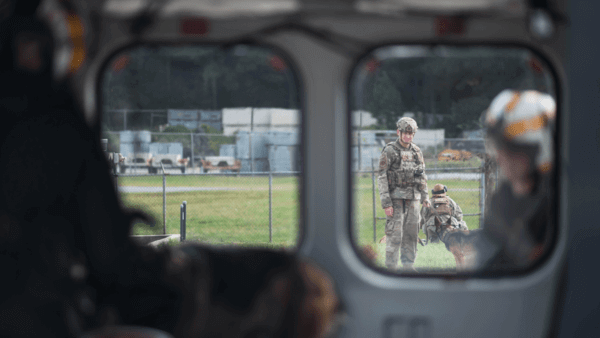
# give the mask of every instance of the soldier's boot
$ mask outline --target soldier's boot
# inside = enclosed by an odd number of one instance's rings
[[[394,271],[392,270],[396,270],[398,267],[397,257],[395,260],[394,257],[395,256],[397,256],[397,252],[394,256],[394,252],[392,252],[386,251],[386,255],[385,264],[388,269]]]
[[[414,273],[418,273],[418,271],[414,268],[413,263],[403,263],[403,269],[401,269],[405,272]]]

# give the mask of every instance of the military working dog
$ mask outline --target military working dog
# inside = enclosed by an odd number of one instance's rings
[[[472,271],[476,266],[477,259],[476,242],[479,238],[480,229],[468,230],[461,230],[455,227],[449,222],[441,222],[439,218],[435,216],[435,232],[438,237],[445,245],[447,250],[453,254],[456,262],[456,272]]]

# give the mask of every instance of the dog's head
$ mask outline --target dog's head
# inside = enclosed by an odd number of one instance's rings
[[[450,232],[457,231],[457,230],[451,223],[451,222],[449,218],[446,222],[441,221],[440,217],[435,216],[435,225],[436,233],[440,239],[443,239],[446,234]]]

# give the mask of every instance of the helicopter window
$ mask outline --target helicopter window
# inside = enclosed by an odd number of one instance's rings
[[[132,236],[167,239],[172,246],[182,239],[216,245],[256,246],[294,249],[299,239],[299,186],[301,159],[299,148],[301,117],[295,75],[285,58],[269,48],[247,45],[215,46],[179,45],[175,46],[142,46],[119,52],[105,66],[101,85],[102,135],[107,141],[107,151],[122,202],[125,206],[141,209],[154,218],[155,224],[134,224]]]
[[[364,260],[382,271],[397,273],[446,274],[498,271],[518,274],[532,268],[550,252],[556,231],[555,203],[556,187],[554,175],[556,91],[553,73],[542,57],[525,48],[488,46],[413,46],[380,47],[360,60],[353,74],[350,86],[351,128],[351,161],[353,188],[353,241]]]

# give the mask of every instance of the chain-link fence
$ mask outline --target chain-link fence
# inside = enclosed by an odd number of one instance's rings
[[[187,238],[218,243],[278,243],[287,246],[294,246],[298,235],[299,193],[298,179],[301,166],[298,133],[277,131],[261,132],[240,131],[234,135],[191,133],[155,133],[144,131],[132,136],[129,132],[108,133],[108,150],[124,152],[127,159],[116,167],[115,173],[119,191],[125,205],[142,209],[154,217],[158,223],[155,227],[139,224],[134,227],[135,235],[179,233],[180,204],[187,200],[188,230]],[[498,181],[497,170],[486,154],[483,139],[450,139],[441,137],[432,139],[414,139],[424,154],[429,191],[437,182],[446,185],[450,196],[460,205],[469,228],[482,227],[488,200]],[[362,131],[352,142],[352,162],[354,198],[353,206],[355,233],[365,240],[382,236],[385,216],[381,207],[377,186],[377,164],[382,147],[398,138],[394,131]],[[168,153],[174,150],[179,157],[169,158]],[[176,162],[184,157],[188,161]],[[162,159],[154,162],[147,159]]]
[[[180,206],[183,201],[187,202],[186,239],[218,244],[255,244],[291,247],[296,245],[298,233],[299,213],[298,193],[299,189],[299,172],[262,172],[233,174],[229,173],[220,173],[173,175],[165,173],[146,175],[114,174],[122,202],[125,206],[142,210],[151,216],[157,223],[153,225],[143,224],[134,224],[133,235],[175,234],[180,232]]]

